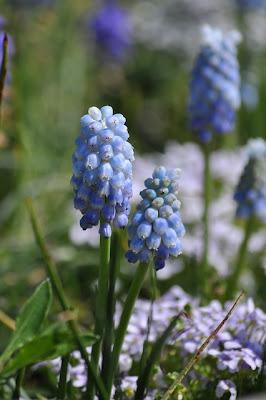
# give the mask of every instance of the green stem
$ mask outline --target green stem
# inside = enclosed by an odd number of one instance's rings
[[[66,395],[67,381],[67,376],[68,366],[70,358],[70,357],[69,353],[68,355],[62,357],[61,362],[60,374],[58,386],[57,397],[58,400],[64,400]]]
[[[235,262],[235,266],[233,272],[229,277],[227,286],[226,291],[225,298],[227,299],[233,295],[234,295],[235,291],[236,291],[241,274],[242,274],[246,264],[246,258],[248,250],[248,246],[249,240],[253,232],[254,223],[254,219],[255,218],[251,217],[246,221],[245,231],[243,239]]]
[[[140,361],[140,369],[139,376],[141,375],[146,366],[148,357],[149,356],[148,352],[149,338],[153,319],[154,303],[155,300],[157,296],[157,288],[156,271],[153,266],[153,265],[150,264],[150,282],[152,290],[151,301],[149,315],[147,323],[147,332],[145,341],[144,341],[142,353]]]
[[[142,285],[150,264],[140,263],[135,274],[131,285],[125,302],[120,320],[119,325],[116,331],[114,346],[112,354],[112,368],[111,373],[108,378],[108,388],[107,386],[109,397],[110,395],[114,379],[117,369],[120,355],[129,320],[133,310],[135,302],[139,294]]]
[[[27,199],[27,206],[30,217],[35,239],[39,247],[45,262],[47,273],[50,278],[53,287],[63,311],[68,311],[72,309],[69,304],[64,292],[64,290],[54,262],[51,257],[45,242],[41,233],[40,227],[38,223],[31,199]],[[98,373],[96,365],[92,362],[90,362],[86,348],[81,338],[78,326],[75,320],[68,320],[67,324],[73,335],[76,341],[77,345],[82,357],[84,360],[87,368],[88,374],[88,382],[90,377],[91,377],[104,399],[107,399],[107,394],[105,388],[101,379]]]
[[[95,334],[99,336],[100,340],[95,343],[92,348],[92,354],[91,358],[95,365],[98,366],[102,345],[102,340],[104,335],[106,319],[106,309],[108,292],[109,282],[109,273],[110,253],[110,249],[111,239],[100,236],[100,261],[98,282],[98,286],[96,302],[96,315]],[[95,389],[92,384],[87,389],[88,398],[93,400],[95,396]]]
[[[0,73],[0,112],[1,112],[1,108],[3,96],[4,85],[7,72],[8,54],[8,37],[6,33],[5,32],[2,46],[2,55],[3,53],[1,66]],[[0,114],[0,121],[1,119],[1,113]]]
[[[106,328],[103,341],[103,353],[102,374],[102,378],[105,383],[107,383],[107,377],[109,376],[111,368],[111,354],[114,337],[114,318],[116,301],[115,290],[115,285],[118,274],[119,274],[121,257],[121,246],[120,233],[117,231],[115,231],[112,236],[111,251],[111,255],[109,277],[109,286],[107,306],[106,324]]]
[[[162,350],[164,345],[172,332],[175,327],[176,329],[177,322],[184,313],[181,313],[174,317],[168,326],[162,334],[157,340],[153,346],[150,355],[146,358],[146,362],[144,367],[142,371],[140,372],[137,383],[137,388],[134,400],[143,400],[145,395],[145,391],[147,390],[154,365],[158,362]]]
[[[205,294],[206,285],[208,273],[208,260],[209,238],[209,208],[211,197],[211,187],[210,164],[210,153],[208,143],[204,147],[204,183],[203,181],[204,189],[204,201],[203,224],[203,239],[204,237],[203,248],[202,266],[201,277],[201,294]]]
[[[169,400],[176,390],[181,386],[184,379],[190,371],[198,361],[201,354],[206,348],[215,338],[218,333],[222,328],[229,318],[240,301],[244,295],[244,292],[242,291],[233,304],[222,321],[218,325],[211,333],[209,336],[202,344],[188,363],[177,377],[173,383],[167,391],[162,398],[162,400]]]
[[[20,396],[21,388],[25,373],[25,368],[23,368],[18,371],[15,384],[15,388],[13,396],[14,400],[19,400],[20,398]]]

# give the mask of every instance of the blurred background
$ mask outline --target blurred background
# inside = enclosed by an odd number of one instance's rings
[[[107,104],[126,116],[131,140],[136,152],[134,195],[136,200],[143,181],[151,172],[155,164],[181,167],[183,172],[180,193],[187,234],[184,240],[184,257],[158,274],[161,293],[175,283],[192,293],[196,289],[190,277],[198,276],[197,262],[201,254],[202,175],[203,165],[202,154],[195,135],[189,131],[187,120],[187,98],[191,70],[200,42],[200,29],[203,22],[224,29],[239,29],[243,37],[239,52],[242,80],[242,103],[235,132],[227,136],[218,138],[214,144],[211,166],[216,188],[211,210],[211,242],[210,257],[213,269],[209,284],[213,286],[213,297],[219,296],[220,278],[227,275],[243,234],[242,228],[234,219],[233,191],[245,162],[243,147],[250,137],[266,137],[266,5],[264,1],[218,0],[143,0],[114,2],[75,0],[0,0],[0,27],[2,38],[5,30],[9,36],[9,62],[3,102],[0,137],[0,308],[13,318],[19,307],[45,275],[42,260],[34,241],[24,202],[26,196],[32,196],[48,243],[69,294],[79,306],[81,319],[89,325],[88,313],[97,273],[97,234],[92,231],[82,232],[72,205],[71,172],[71,156],[79,129],[79,120],[91,105],[101,106]],[[265,227],[261,227],[251,242],[252,268],[243,279],[243,284],[256,299],[257,303],[265,309],[266,261],[265,249],[266,237]],[[129,284],[131,269],[124,261],[122,271],[121,290]],[[0,326],[0,352],[9,333],[5,326]]]

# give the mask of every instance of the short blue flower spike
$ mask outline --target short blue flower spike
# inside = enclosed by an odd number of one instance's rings
[[[236,46],[240,39],[240,33],[233,31],[225,34],[220,31],[209,26],[204,26],[202,30],[203,35],[202,46],[193,68],[190,86],[189,104],[188,109],[191,129],[196,132],[202,142],[207,142],[211,140],[213,133],[223,134],[228,133],[233,130],[235,122],[235,111],[240,105],[240,77]]]
[[[99,234],[105,237],[110,237],[112,230],[111,225],[113,224],[119,228],[124,228],[128,223],[128,216],[130,212],[130,199],[132,196],[132,162],[134,159],[134,153],[133,148],[127,140],[129,136],[127,128],[125,124],[126,120],[122,114],[113,114],[113,109],[109,106],[105,106],[100,109],[96,107],[90,107],[87,114],[81,118],[81,128],[80,135],[76,141],[76,149],[72,157],[73,167],[73,174],[71,181],[74,191],[74,205],[76,209],[80,210],[83,215],[80,221],[81,227],[85,230],[100,223]]]
[[[260,138],[258,139],[253,139],[248,142],[247,153],[249,158],[235,191],[234,198],[237,203],[236,217],[245,219],[250,217],[253,215],[263,222],[266,223],[266,142]]]
[[[182,252],[182,248],[180,239],[185,233],[185,229],[182,222],[179,210],[181,203],[177,198],[178,190],[178,181],[180,174],[180,169],[167,169],[164,167],[157,167],[153,173],[152,178],[148,178],[145,182],[145,189],[140,193],[142,200],[139,204],[136,211],[133,216],[128,229],[129,235],[129,251],[125,254],[129,262],[134,263],[138,261],[148,263],[153,259],[155,267],[158,270],[165,266],[165,261],[170,257],[176,257]]]

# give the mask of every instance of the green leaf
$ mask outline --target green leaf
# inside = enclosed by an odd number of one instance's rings
[[[9,361],[8,362],[1,373],[2,376],[9,376],[19,369],[38,362],[56,358],[67,354],[77,349],[76,341],[72,334],[69,330],[65,323],[61,322],[52,325],[48,328],[40,335],[36,337],[19,349],[14,358]],[[87,333],[82,336],[85,345],[88,346],[96,342],[97,338],[93,333]]]
[[[146,365],[143,371],[141,372],[137,382],[137,388],[135,396],[135,399],[141,400],[144,399],[146,388],[147,390],[153,366],[155,365],[159,358],[164,345],[169,337],[173,329],[177,327],[177,323],[181,316],[186,315],[182,312],[175,317],[171,321],[168,326],[154,344],[150,354],[146,362]]]
[[[45,280],[44,282],[39,285],[33,294],[24,305],[21,310],[17,318],[16,323],[16,329],[7,347],[3,353],[0,358],[0,372],[5,363],[15,351],[16,351],[26,343],[31,340],[37,335],[41,328],[43,321],[45,320],[50,308],[52,300],[52,292],[51,285],[49,280]]]

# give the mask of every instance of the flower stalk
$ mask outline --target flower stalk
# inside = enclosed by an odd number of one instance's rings
[[[92,346],[92,354],[91,359],[97,367],[98,365],[102,346],[102,342],[105,331],[105,323],[107,315],[106,309],[107,307],[107,301],[109,281],[109,272],[110,254],[110,250],[111,238],[109,237],[100,236],[100,261],[98,282],[98,286],[96,304],[96,315],[95,334],[101,338]],[[88,397],[92,399],[94,398],[94,385],[89,385],[88,389]]]
[[[62,357],[61,362],[60,374],[58,386],[57,399],[60,400],[64,400],[66,396],[67,380],[67,376],[68,366],[70,358],[70,357],[69,353],[68,355]]]
[[[107,389],[109,398],[110,398],[113,381],[117,370],[120,355],[124,339],[128,325],[136,300],[138,296],[146,275],[149,268],[149,264],[145,263],[139,263],[137,270],[135,274],[127,296],[123,309],[118,328],[117,328],[115,337],[114,346],[112,354],[112,367],[111,372],[108,378],[108,384]]]
[[[201,284],[201,293],[205,295],[206,289],[206,285],[208,273],[208,262],[209,240],[209,209],[211,198],[211,187],[210,164],[210,150],[208,144],[205,144],[203,148],[204,148],[204,169],[203,188],[204,200],[203,223],[203,250],[202,261]]]
[[[233,272],[229,277],[226,290],[225,298],[227,299],[234,294],[237,288],[239,281],[240,278],[245,268],[246,263],[246,259],[248,251],[248,247],[249,241],[254,230],[254,217],[250,216],[246,221],[244,236],[240,247],[238,253]]]
[[[106,307],[107,312],[106,319],[106,323],[103,342],[103,351],[102,374],[103,382],[107,383],[107,377],[109,376],[111,369],[111,357],[112,347],[114,339],[114,318],[116,301],[115,288],[116,280],[118,276],[120,268],[121,254],[121,239],[119,231],[117,230],[113,232],[111,244],[111,253],[109,275],[109,284],[108,297]]]

